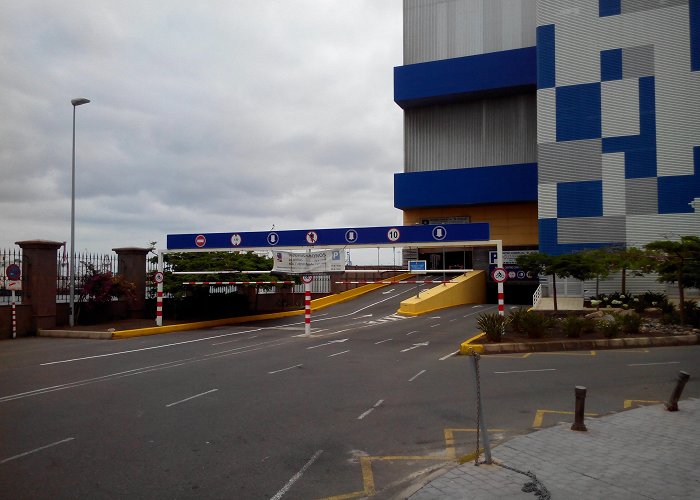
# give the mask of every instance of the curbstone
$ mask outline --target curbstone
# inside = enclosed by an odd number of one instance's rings
[[[485,335],[483,333],[473,337],[461,344],[460,354],[468,354],[470,349],[478,353],[483,354],[517,353],[526,352],[552,352],[578,350],[595,350],[614,349],[634,347],[658,347],[700,344],[700,335],[695,334],[665,337],[646,337],[599,339],[570,339],[554,341],[532,342],[511,342],[488,344],[481,344],[475,343]]]

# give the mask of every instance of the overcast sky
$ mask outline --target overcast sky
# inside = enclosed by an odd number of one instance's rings
[[[401,212],[393,208],[393,174],[403,170],[402,111],[393,101],[393,67],[402,64],[402,0],[355,0],[89,1],[3,0],[0,21],[0,210],[0,249],[25,239],[70,240],[72,97],[87,97],[93,102],[76,108],[76,250],[105,251],[122,246],[148,246],[150,240],[165,248],[165,234],[207,232],[278,230],[401,224]]]

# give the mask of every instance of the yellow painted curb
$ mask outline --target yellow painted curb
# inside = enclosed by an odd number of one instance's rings
[[[119,331],[113,333],[112,338],[119,339],[184,331],[209,328],[236,324],[254,321],[259,321],[300,315],[304,314],[304,310],[295,310],[282,312],[222,319],[163,326],[159,326],[145,328]]]
[[[482,355],[485,349],[483,344],[472,343],[486,335],[483,331],[464,342],[460,346],[460,354],[467,355],[471,352],[475,352]]]

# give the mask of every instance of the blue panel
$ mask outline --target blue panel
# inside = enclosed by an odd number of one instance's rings
[[[537,87],[541,89],[554,87],[556,83],[555,56],[556,56],[555,41],[555,24],[538,26],[536,34],[537,38]]]
[[[691,66],[691,71],[700,71],[700,0],[690,0],[689,9],[690,46]]]
[[[635,136],[626,136],[606,138],[602,139],[602,153],[625,152],[625,178],[636,178],[655,177],[657,173],[656,119],[655,106],[655,82],[654,77],[644,77],[639,79],[639,94],[640,134]]]
[[[167,235],[167,250],[227,250],[303,248],[316,247],[321,248],[354,246],[399,245],[422,243],[473,241],[486,241],[490,239],[489,223],[425,225],[345,228],[280,231],[250,232],[202,233]]]
[[[557,214],[559,218],[582,217],[598,217],[603,215],[602,181],[596,181],[570,182],[557,183]]]
[[[490,92],[520,91],[529,88],[534,89],[536,82],[536,47],[529,47],[518,49],[407,65],[394,68],[394,101],[403,108],[477,96]]]
[[[478,204],[537,201],[537,163],[457,169],[395,174],[394,179],[394,206],[399,209],[426,207],[460,206]]]
[[[580,140],[600,138],[602,133],[601,104],[601,90],[600,83],[586,84],[556,87],[556,141],[563,141]]]
[[[623,78],[622,57],[622,49],[613,49],[609,50],[600,51],[601,75],[601,80],[604,81],[620,80]]]
[[[696,198],[700,198],[700,145],[694,148],[694,175],[663,177],[659,177],[657,182],[658,186],[658,212],[662,214],[675,213],[691,213],[695,210],[688,204]]]
[[[590,243],[570,244],[557,244],[558,230],[557,219],[551,218],[549,219],[539,219],[538,223],[539,227],[539,251],[549,255],[559,255],[575,253],[589,249],[601,248],[613,246],[621,246],[621,242]]]
[[[599,0],[599,17],[613,16],[621,14],[621,0]]]

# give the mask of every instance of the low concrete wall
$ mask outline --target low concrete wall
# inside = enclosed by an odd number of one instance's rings
[[[416,316],[429,313],[436,310],[472,303],[479,304],[484,303],[486,299],[486,275],[484,271],[473,271],[451,279],[454,283],[440,284],[428,290],[420,293],[420,297],[412,297],[401,302],[398,314],[410,316]]]

